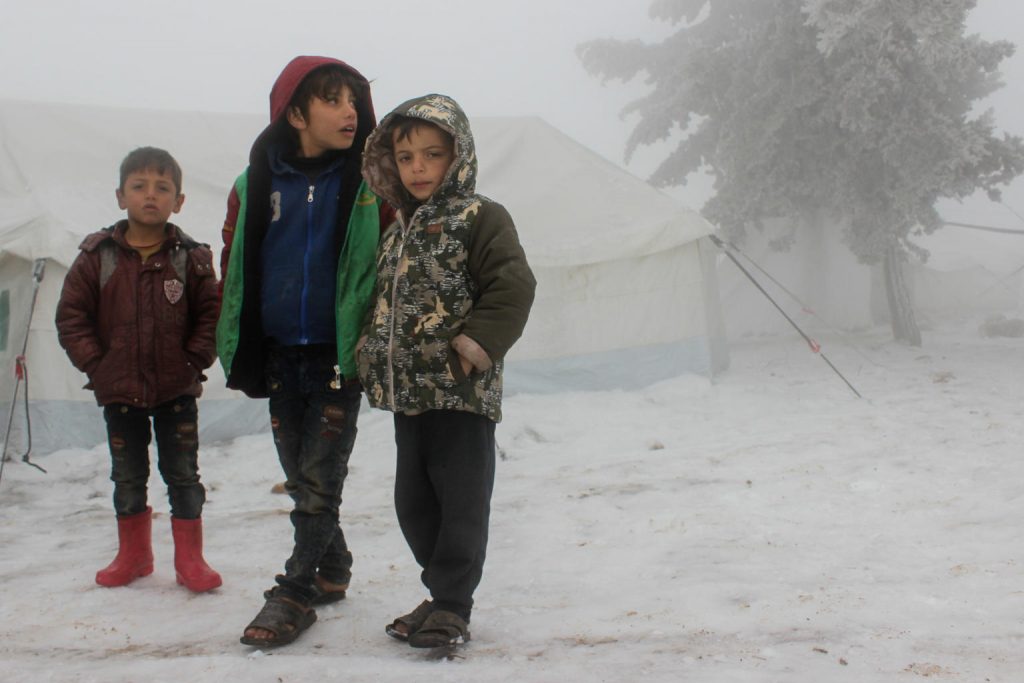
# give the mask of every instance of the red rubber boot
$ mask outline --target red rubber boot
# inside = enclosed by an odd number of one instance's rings
[[[175,565],[177,582],[194,592],[205,592],[222,585],[222,577],[205,562],[202,552],[202,518],[189,520],[172,517],[172,530],[175,546]]]
[[[95,579],[98,585],[112,587],[127,585],[137,578],[149,575],[153,572],[153,558],[151,540],[151,531],[152,509],[148,506],[145,511],[132,515],[117,517],[119,545],[119,550],[114,560],[105,568],[97,572]]]

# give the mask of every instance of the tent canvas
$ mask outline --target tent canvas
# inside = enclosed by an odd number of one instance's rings
[[[910,287],[916,309],[926,323],[943,319],[969,317],[983,319],[996,313],[1019,314],[1022,309],[1022,269],[1024,265],[1024,235],[1017,233],[998,233],[948,225],[930,235],[918,237],[915,241],[930,252],[926,262],[916,259],[911,262]]]
[[[714,248],[703,238],[714,229],[704,218],[537,118],[482,118],[472,121],[480,165],[478,190],[507,205],[538,281],[537,298],[525,333],[508,357],[507,387],[511,390],[540,391],[638,386],[687,371],[710,375],[727,367],[727,360],[714,266]]]
[[[477,117],[473,122],[480,162],[479,191],[503,203],[513,216],[538,279],[537,300],[527,330],[508,358],[506,385],[509,392],[635,386],[684,372],[711,374],[727,364],[715,279],[713,250],[700,238],[713,230],[702,218],[539,119],[528,117]],[[53,318],[62,280],[83,236],[120,218],[114,198],[119,162],[133,148],[147,144],[168,149],[183,166],[185,205],[172,219],[196,239],[211,244],[217,256],[228,188],[245,164],[250,144],[265,122],[259,115],[122,109],[0,100],[0,292],[7,292],[6,344],[0,352],[0,408],[6,417],[14,387],[14,356],[21,351],[33,259],[47,259],[29,334],[27,355],[33,451],[44,452],[65,446],[97,443],[105,439],[102,418],[82,375],[73,369],[56,340]],[[217,364],[209,371],[200,410],[201,439],[211,441],[268,429],[266,404],[227,390]],[[24,444],[24,416],[15,419],[11,452]]]

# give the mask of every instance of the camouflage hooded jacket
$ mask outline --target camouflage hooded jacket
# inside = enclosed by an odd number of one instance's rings
[[[454,100],[442,95],[429,95],[405,102],[385,117],[368,140],[363,159],[363,175],[372,191],[399,209],[398,219],[385,232],[378,247],[375,301],[358,358],[359,375],[372,406],[397,412],[416,413],[434,409],[464,410],[500,421],[503,357],[522,333],[534,298],[535,282],[509,213],[499,204],[475,193],[477,163],[472,135],[465,115]],[[418,206],[401,184],[389,142],[398,117],[412,117],[429,121],[454,136],[454,159],[441,185],[427,201]],[[466,342],[479,356],[466,377],[452,342]]]

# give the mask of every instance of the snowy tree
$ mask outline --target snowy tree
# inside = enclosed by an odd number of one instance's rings
[[[842,225],[844,241],[863,263],[883,265],[894,338],[916,346],[921,342],[901,268],[909,252],[925,253],[910,240],[915,231],[932,232],[942,224],[934,206],[940,197],[964,198],[980,189],[997,199],[998,188],[1024,171],[1024,144],[1018,136],[996,135],[991,111],[977,112],[974,104],[1000,86],[998,66],[1015,48],[1008,42],[989,42],[965,33],[965,21],[973,0],[657,0],[651,6],[651,16],[681,27],[661,43],[599,39],[582,44],[577,51],[587,70],[603,79],[628,81],[644,73],[651,90],[623,111],[640,117],[627,143],[627,160],[639,146],[657,143],[682,130],[682,140],[652,174],[651,182],[658,186],[683,185],[690,174],[705,167],[715,176],[715,193],[702,210],[731,240],[741,241],[748,228],[760,229],[768,219],[782,218],[825,230],[828,223]]]

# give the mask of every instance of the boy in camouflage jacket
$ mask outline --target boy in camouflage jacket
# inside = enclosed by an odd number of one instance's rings
[[[456,102],[443,95],[429,95],[406,102],[385,117],[366,143],[362,173],[372,191],[399,209],[397,220],[385,231],[378,249],[375,304],[357,352],[359,375],[371,405],[394,412],[397,452],[395,503],[401,529],[422,570],[421,578],[432,599],[387,626],[386,633],[417,647],[434,647],[468,640],[473,594],[482,576],[495,467],[494,425],[501,419],[502,367],[505,354],[522,333],[534,298],[535,282],[509,213],[499,204],[475,193],[477,162],[468,120]]]

